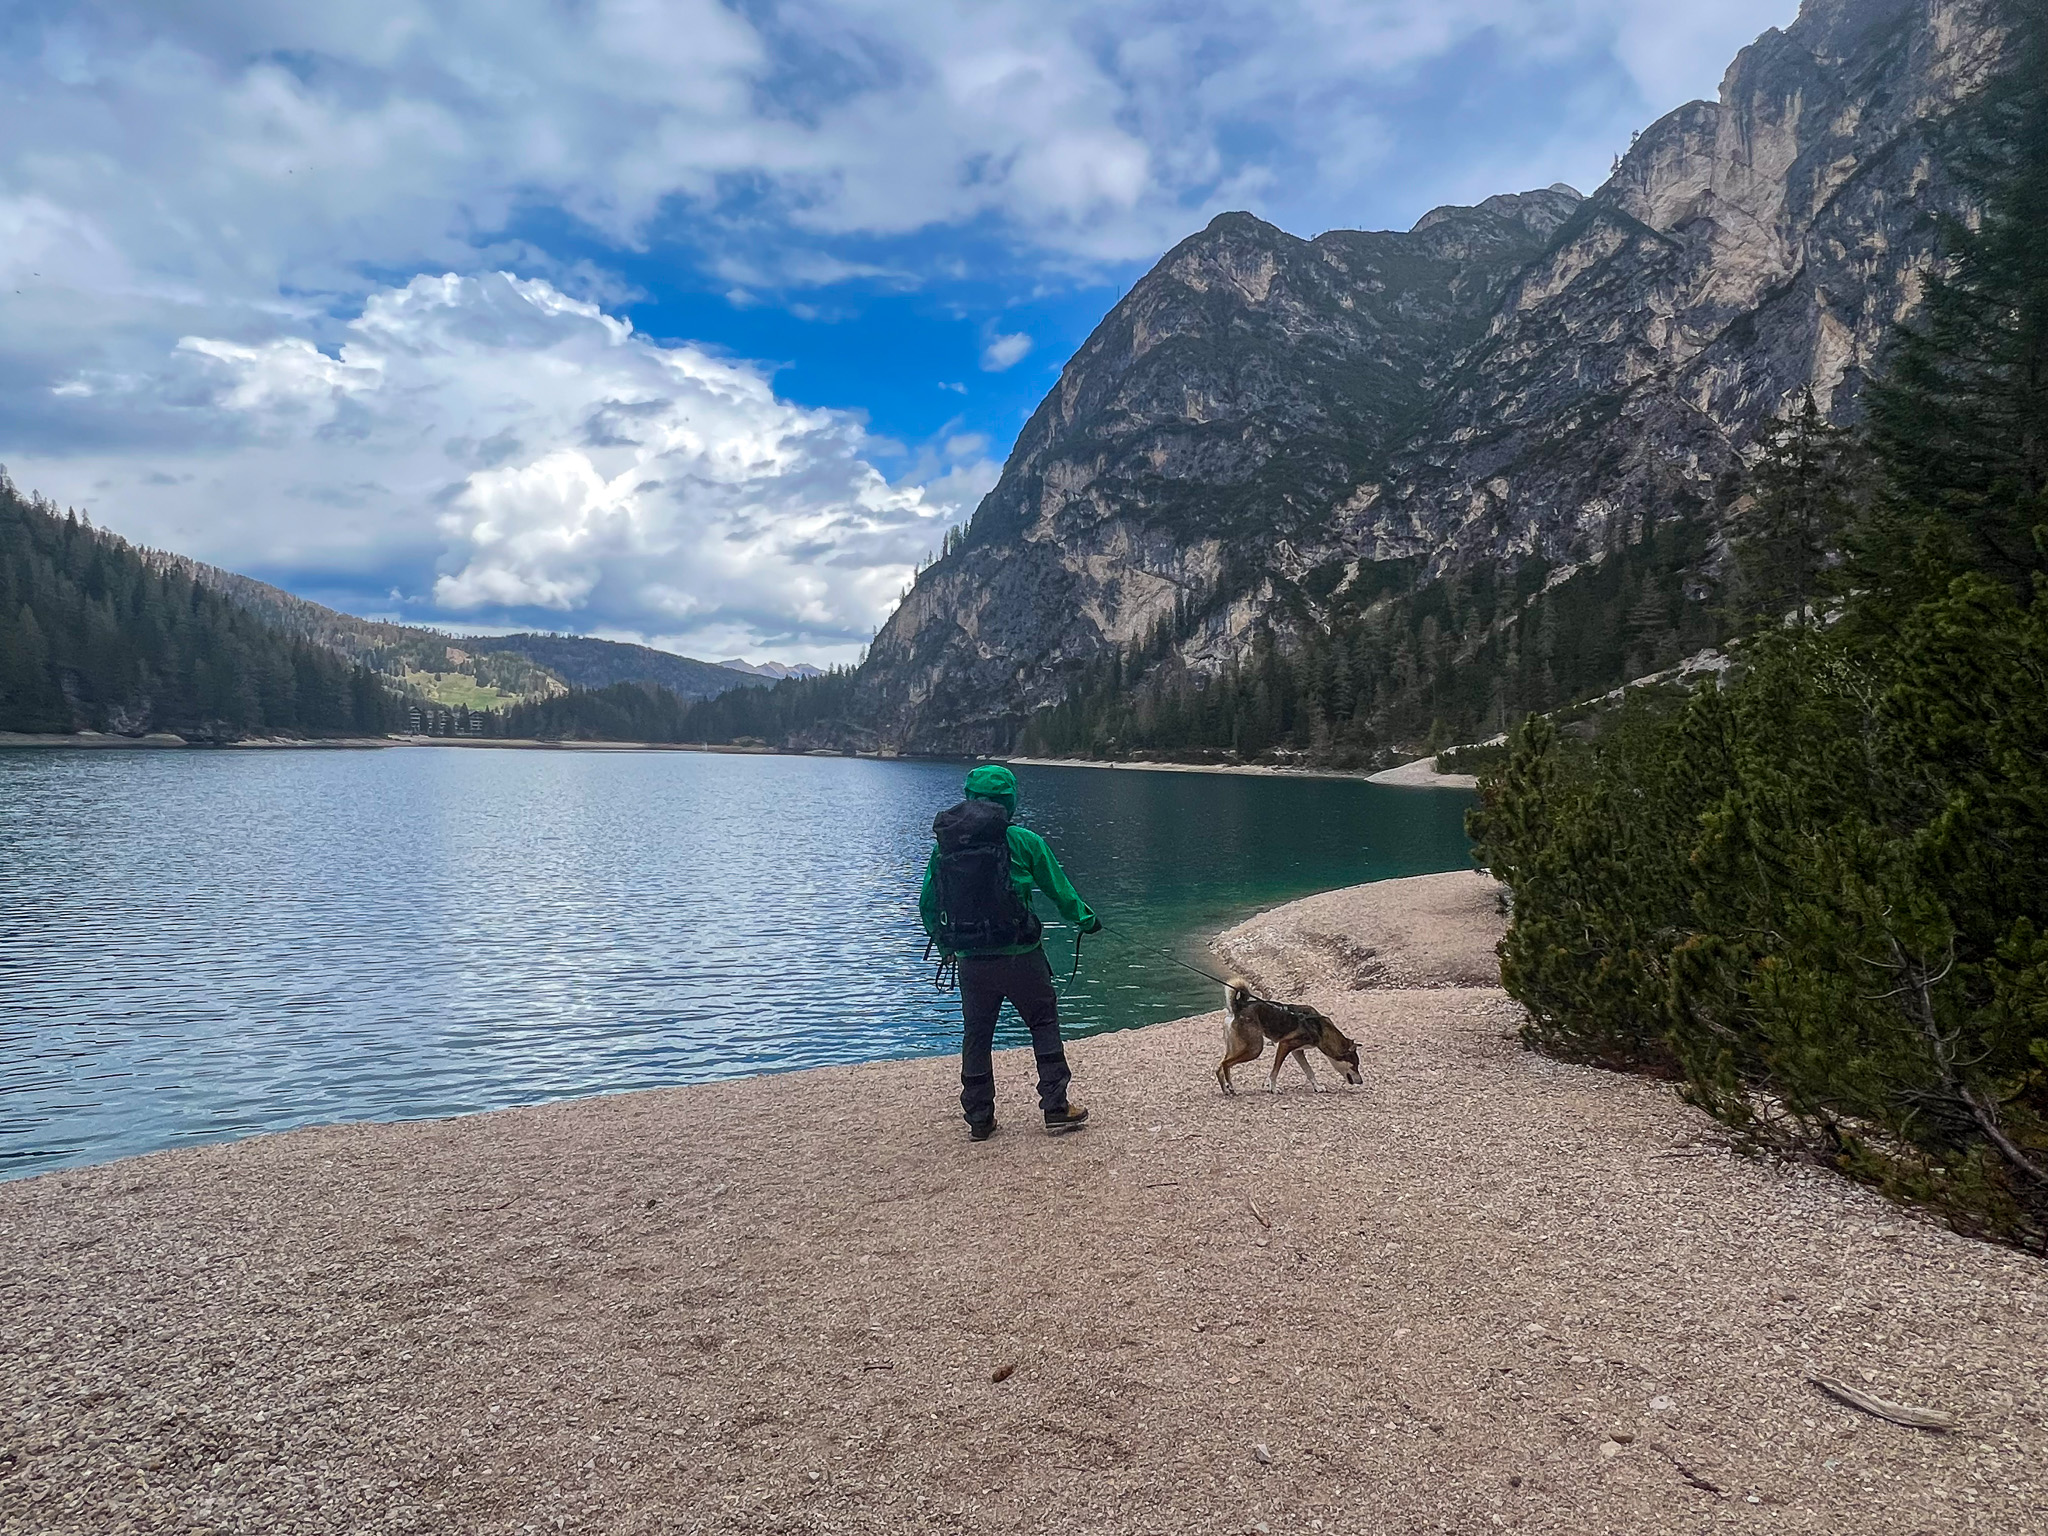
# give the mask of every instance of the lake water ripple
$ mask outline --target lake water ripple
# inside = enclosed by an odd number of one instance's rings
[[[960,765],[803,758],[464,750],[89,752],[0,750],[0,1177],[303,1124],[439,1116],[568,1096],[957,1049],[957,999],[931,987],[915,906],[934,812],[957,796]],[[1049,837],[1082,893],[1130,937],[1094,939],[1061,1007],[1073,1034],[1130,1026],[1215,1007],[1214,987],[1172,966],[1152,945],[1193,955],[1201,936],[1260,908],[1319,888],[1466,866],[1462,795],[1329,781],[1067,769],[1022,769],[1024,820]],[[1072,935],[1054,925],[1047,941],[1064,976]],[[999,1045],[1028,1038],[1008,1019]]]

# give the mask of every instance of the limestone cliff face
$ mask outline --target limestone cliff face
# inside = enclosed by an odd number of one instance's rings
[[[1094,655],[1141,641],[1179,612],[1187,665],[1214,667],[1263,623],[1284,636],[1316,621],[1319,601],[1373,563],[1398,560],[1408,582],[1492,559],[1590,560],[1658,518],[1702,509],[1763,424],[1808,385],[1837,420],[1847,420],[1890,326],[1913,308],[1948,192],[1932,142],[1935,124],[1995,64],[1998,42],[1974,0],[1809,0],[1796,23],[1742,51],[1716,101],[1685,105],[1642,133],[1607,184],[1586,199],[1563,186],[1430,213],[1407,233],[1332,232],[1304,242],[1244,214],[1224,215],[1171,251],[1103,320],[1022,432],[964,547],[925,573],[872,646],[864,677],[885,733],[909,750],[997,750]]]

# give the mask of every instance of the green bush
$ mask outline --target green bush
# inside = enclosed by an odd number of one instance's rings
[[[1526,1042],[1555,1055],[1682,1076],[1685,1094],[1757,1147],[1818,1159],[1943,1212],[1958,1228],[2048,1252],[2048,261],[2048,44],[2040,17],[2015,11],[2015,67],[1955,124],[1956,157],[1985,200],[1981,224],[1950,229],[1952,270],[1931,285],[1928,312],[1876,388],[1863,465],[1803,407],[1769,441],[1740,567],[1754,601],[1738,672],[1688,699],[1632,698],[1578,739],[1537,718],[1514,732],[1506,765],[1485,777],[1471,825],[1482,858],[1512,890],[1513,918],[1502,947],[1504,984],[1527,1008]]]
[[[1509,752],[1507,744],[1477,744],[1450,748],[1437,754],[1434,763],[1437,773],[1475,774],[1495,770],[1505,765]]]
[[[1728,689],[1707,689],[1675,712],[1624,711],[1592,745],[1569,744],[1541,719],[1518,731],[1507,768],[1487,780],[1473,822],[1482,857],[1511,888],[1514,917],[1503,947],[1503,981],[1530,1011],[1523,1038],[1554,1055],[1684,1076],[1687,1095],[1756,1145],[1820,1159],[1942,1210],[1961,1228],[2040,1248],[2048,1243],[2048,598],[2023,607],[2004,585],[1967,577],[1919,608],[1883,653],[1810,631],[1763,646]]]

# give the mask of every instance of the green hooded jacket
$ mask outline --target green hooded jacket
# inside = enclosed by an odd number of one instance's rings
[[[1095,925],[1095,915],[1076,893],[1043,837],[1014,823],[1007,828],[1011,883],[1028,908],[1034,886],[1051,898],[1063,919],[1089,932]],[[989,800],[1001,805],[1014,817],[1016,806],[1016,781],[1012,771],[1002,765],[984,764],[969,772],[963,789],[967,798]],[[929,858],[919,904],[922,924],[927,934],[936,940],[937,908],[935,884],[938,850],[935,843]],[[1031,953],[1039,947],[1037,943],[969,952],[974,954],[1015,955]]]

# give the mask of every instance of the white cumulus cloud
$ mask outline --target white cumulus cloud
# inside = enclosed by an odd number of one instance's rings
[[[1007,370],[1029,353],[1033,344],[1031,336],[1023,333],[997,334],[984,348],[981,355],[981,366],[985,371],[998,372]]]
[[[850,660],[886,613],[916,563],[992,478],[985,437],[958,434],[919,465],[934,486],[892,483],[869,459],[875,447],[857,417],[781,400],[763,369],[689,345],[662,345],[543,281],[490,274],[428,277],[373,294],[331,355],[296,336],[250,345],[196,336],[182,340],[163,377],[128,382],[129,404],[141,409],[182,387],[180,411],[201,425],[187,451],[161,448],[126,473],[113,498],[144,535],[191,517],[265,565],[329,565],[366,550],[413,556],[421,577],[407,597],[444,614],[491,624],[552,617],[563,627],[657,636],[723,655],[737,649]],[[91,487],[68,486],[63,464],[18,463],[18,478],[97,503]]]
[[[0,82],[11,108],[0,164],[0,279],[30,272],[132,306],[364,292],[364,269],[478,269],[489,259],[548,277],[546,251],[505,234],[530,209],[559,211],[618,248],[641,244],[681,212],[708,268],[742,290],[860,280],[917,281],[917,251],[879,263],[826,250],[831,241],[990,223],[1016,249],[1058,259],[1145,258],[1225,207],[1249,204],[1292,225],[1352,224],[1378,184],[1437,166],[1442,124],[1405,121],[1422,75],[1477,47],[1509,93],[1514,69],[1558,62],[1622,95],[1596,124],[1569,101],[1529,102],[1502,155],[1542,151],[1537,179],[1586,178],[1629,125],[1712,88],[1734,49],[1795,11],[1794,0],[1709,0],[1683,7],[1632,0],[1132,0],[792,0],[743,7],[710,0],[356,0],[344,6],[32,1],[0,10]]]

